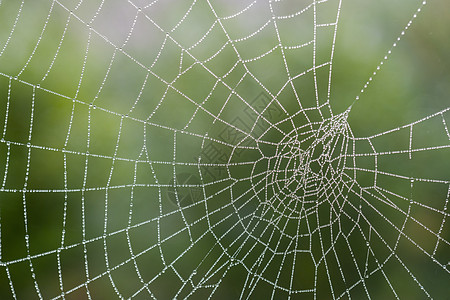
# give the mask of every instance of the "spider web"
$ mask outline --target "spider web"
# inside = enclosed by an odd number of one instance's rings
[[[364,106],[384,68],[396,60],[391,58],[421,14],[426,2],[401,3],[405,13],[402,22],[378,64],[370,61],[366,69],[372,72],[350,99],[333,100],[332,85],[336,42],[346,1],[338,0],[304,1],[164,1],[160,0],[72,1],[1,2],[0,70],[2,135],[0,143],[1,189],[0,283],[2,299],[223,298],[364,299],[381,297],[415,299],[444,297],[448,292],[449,257],[448,206],[450,191],[448,156],[450,136],[448,124],[450,107],[436,109],[415,121],[366,135],[358,135],[359,127],[350,121],[360,105]]]

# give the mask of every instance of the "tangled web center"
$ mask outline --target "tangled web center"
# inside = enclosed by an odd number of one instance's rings
[[[341,180],[341,176],[344,168],[349,138],[349,126],[347,122],[348,111],[343,112],[319,123],[310,123],[294,129],[279,142],[274,156],[267,158],[266,164],[270,169],[266,171],[270,174],[266,192],[270,194],[270,206],[281,214],[299,218],[299,212],[303,209],[313,209],[319,204],[322,198],[328,198],[329,194]]]

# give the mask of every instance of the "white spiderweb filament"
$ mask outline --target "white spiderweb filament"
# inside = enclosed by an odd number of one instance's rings
[[[442,109],[412,123],[366,137],[356,137],[347,119],[354,111],[353,105],[341,114],[332,113],[331,82],[337,28],[340,18],[342,1],[251,1],[247,3],[216,1],[155,1],[54,1],[2,3],[0,9],[7,25],[2,31],[0,53],[2,139],[0,145],[2,180],[1,193],[1,297],[22,299],[173,298],[308,298],[315,299],[428,298],[445,296],[448,277],[449,246],[447,205],[450,193],[447,161],[450,136],[448,126],[449,108]],[[362,96],[426,3],[419,3],[415,13],[357,97],[358,105],[364,105]]]

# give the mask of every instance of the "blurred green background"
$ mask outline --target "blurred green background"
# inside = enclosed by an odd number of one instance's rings
[[[348,299],[383,298],[419,299],[448,297],[450,231],[446,224],[450,174],[449,137],[444,124],[449,124],[450,64],[450,2],[442,0],[428,1],[365,91],[359,92],[420,6],[422,1],[358,1],[354,0],[302,1],[195,1],[24,1],[2,0],[0,6],[0,198],[1,234],[0,299],[42,299],[187,298],[239,298]],[[330,178],[326,173],[316,182],[322,191],[308,198],[306,189],[297,181],[292,188],[279,181],[286,166],[275,162],[280,151],[291,164],[309,149],[314,135],[332,116],[344,112],[350,105],[348,150],[330,154],[332,159],[345,158],[345,169],[330,167],[341,175]],[[339,7],[339,19],[333,57],[331,83],[329,77],[335,25],[314,28],[314,24],[335,23]],[[374,138],[366,138],[431,116],[428,120]],[[338,134],[330,139],[338,145],[344,136]],[[285,140],[300,141],[299,150]],[[302,201],[284,192],[291,188]],[[433,148],[412,153],[408,150]],[[279,17],[273,25],[272,13]]]

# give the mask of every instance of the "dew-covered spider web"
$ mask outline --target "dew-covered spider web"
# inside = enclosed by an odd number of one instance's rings
[[[443,299],[449,296],[450,227],[447,221],[450,192],[450,127],[448,37],[448,5],[445,1],[265,0],[56,0],[24,1],[2,0],[0,6],[0,299],[9,299],[373,299]]]

